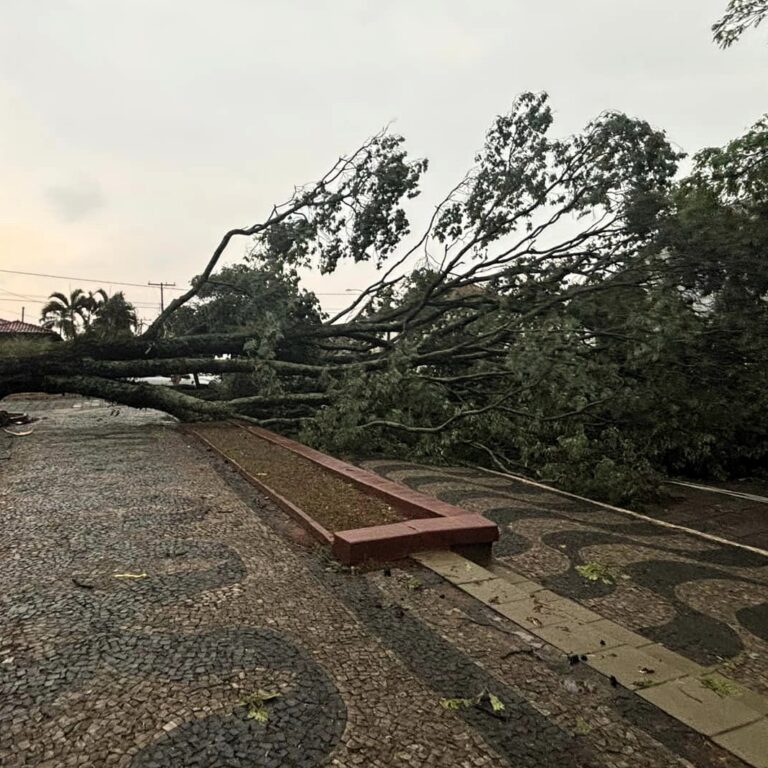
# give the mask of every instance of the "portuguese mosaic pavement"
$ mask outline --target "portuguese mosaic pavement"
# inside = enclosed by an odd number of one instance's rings
[[[413,561],[366,573],[339,567],[272,505],[158,414],[92,406],[74,409],[65,400],[59,406],[24,404],[45,416],[32,436],[13,440],[0,467],[0,766],[80,766],[245,768],[309,766],[587,766],[621,768],[672,766],[743,766],[738,758],[584,664],[577,664]],[[611,518],[585,523],[588,512],[569,511],[547,516],[486,485],[485,503],[464,479],[442,476],[419,485],[438,494],[464,492],[504,526],[501,556],[543,579],[559,579],[558,590],[583,588],[570,572],[574,563],[614,553],[616,567],[632,576],[583,595],[636,626],[631,588],[652,599],[662,623],[645,622],[652,627],[669,626],[680,611],[726,627],[737,617],[733,635],[723,630],[705,647],[667,629],[693,657],[717,654],[761,675],[759,660],[743,661],[759,641],[761,566],[729,561],[697,542],[659,537]],[[667,562],[651,586],[639,576],[644,563]],[[675,567],[697,568],[682,596]],[[706,595],[711,572],[728,585]],[[642,556],[631,558],[627,549],[642,540]],[[493,710],[490,693],[505,707]]]
[[[567,596],[704,666],[718,669],[759,693],[768,693],[768,557],[743,549],[722,544],[625,515],[577,499],[569,498],[506,478],[462,468],[445,470],[390,462],[371,462],[366,466],[386,476],[444,500],[481,513],[500,526],[501,538],[495,549],[496,558],[556,593]]]

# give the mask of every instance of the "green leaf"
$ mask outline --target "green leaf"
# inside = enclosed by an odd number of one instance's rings
[[[266,708],[262,705],[261,707],[252,706],[246,715],[247,719],[252,719],[263,723],[268,720],[268,712]]]
[[[576,566],[576,571],[585,578],[591,581],[600,581],[605,584],[611,584],[615,583],[615,575],[611,567],[592,561],[582,565]]]
[[[260,701],[266,702],[274,699],[280,697],[281,693],[274,691],[266,691],[262,689],[258,689],[256,695],[262,700]]]
[[[585,735],[591,732],[592,728],[586,720],[582,716],[577,716],[574,729],[575,733],[581,735]]]
[[[474,703],[471,699],[463,698],[443,698],[439,700],[442,707],[451,710],[457,710],[461,708],[465,708],[470,706]]]
[[[488,695],[491,706],[494,712],[497,712],[505,710],[505,705],[495,694],[489,693]]]
[[[702,686],[714,692],[722,698],[734,695],[738,693],[740,689],[736,685],[724,678],[714,677],[704,677],[699,680]]]

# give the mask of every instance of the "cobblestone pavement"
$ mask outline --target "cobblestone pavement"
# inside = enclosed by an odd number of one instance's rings
[[[756,547],[768,550],[768,503],[736,497],[699,488],[670,483],[663,486],[670,499],[670,503],[652,507],[649,514],[664,521],[688,527]]]
[[[495,548],[496,557],[517,571],[619,623],[707,667],[717,669],[762,694],[768,693],[768,558],[752,552],[660,526],[606,508],[553,493],[509,479],[469,469],[448,469],[382,461],[366,463],[366,467],[444,500],[482,513],[499,524],[502,538]]]
[[[582,664],[572,665],[561,655],[430,572],[408,562],[366,573],[338,567],[276,508],[158,413],[99,407],[72,408],[72,402],[22,406],[45,417],[29,437],[11,438],[10,457],[0,461],[0,756],[1,766],[94,766],[242,768],[270,766],[462,766],[596,767],[743,766],[738,759]],[[487,705],[452,708],[450,699],[476,697],[484,692],[496,695],[506,707],[497,713]]]

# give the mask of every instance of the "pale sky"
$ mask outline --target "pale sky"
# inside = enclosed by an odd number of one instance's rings
[[[411,155],[430,157],[431,168],[423,186],[422,212],[466,172],[490,122],[523,90],[548,90],[556,116],[555,133],[569,135],[606,108],[623,110],[666,130],[672,142],[689,152],[734,138],[768,109],[768,26],[749,33],[731,49],[722,52],[711,41],[710,25],[721,15],[727,0],[149,0],[0,0],[0,268],[90,279],[67,280],[0,273],[0,318],[17,319],[26,305],[26,318],[36,323],[42,299],[53,290],[123,288],[147,319],[156,314],[157,289],[118,286],[116,282],[175,281],[180,287],[201,270],[224,230],[259,221],[298,184],[313,180],[339,156],[388,123],[405,136]],[[353,267],[325,280],[310,275],[307,286],[331,293],[365,286],[369,272]],[[342,298],[323,296],[326,308],[340,307]],[[228,260],[241,257],[244,245],[236,244]]]

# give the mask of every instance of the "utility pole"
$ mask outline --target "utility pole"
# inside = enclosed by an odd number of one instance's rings
[[[164,282],[157,282],[159,283],[148,282],[148,286],[155,286],[160,288],[160,300],[161,314],[164,310],[164,287],[175,287],[176,283]]]

